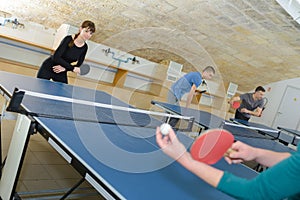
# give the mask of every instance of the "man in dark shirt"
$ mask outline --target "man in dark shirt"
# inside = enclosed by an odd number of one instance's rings
[[[237,109],[236,110],[235,117],[236,119],[240,119],[248,121],[249,120],[251,116],[257,116],[257,117],[261,116],[264,104],[263,97],[265,93],[265,89],[261,86],[258,86],[255,90],[255,92],[253,93],[246,93],[239,96],[233,97],[229,102],[232,106],[234,101],[241,101],[241,104],[239,108]]]

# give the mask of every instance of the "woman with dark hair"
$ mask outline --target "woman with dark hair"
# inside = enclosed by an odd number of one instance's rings
[[[95,24],[88,20],[83,22],[79,29],[78,33],[74,35],[68,35],[63,39],[58,47],[55,51],[53,55],[52,55],[43,62],[37,74],[37,78],[46,79],[64,83],[68,83],[67,75],[67,71],[72,71],[80,75],[80,67],[84,60],[88,49],[86,42],[92,35],[95,31]]]

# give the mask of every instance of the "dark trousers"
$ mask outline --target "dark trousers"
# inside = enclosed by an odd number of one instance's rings
[[[239,119],[247,121],[251,118],[246,117],[240,112],[237,110],[236,109],[235,115],[235,119]]]
[[[169,104],[172,104],[180,106],[179,101],[172,91],[171,90],[168,92],[168,96],[167,100]],[[178,118],[171,118],[169,119],[165,119],[165,122],[169,121],[168,122],[171,126],[171,127],[175,128],[179,120]],[[170,114],[169,112],[166,113]]]

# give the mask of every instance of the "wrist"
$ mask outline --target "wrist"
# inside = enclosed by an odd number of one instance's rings
[[[256,161],[258,161],[260,158],[262,154],[261,153],[260,149],[258,148],[252,147],[251,153],[252,151],[252,156],[251,160]]]
[[[190,166],[190,164],[193,159],[188,152],[184,152],[177,160],[180,164],[186,167]]]

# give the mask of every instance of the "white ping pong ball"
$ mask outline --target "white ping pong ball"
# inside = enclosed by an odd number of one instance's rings
[[[160,127],[160,131],[163,135],[167,135],[171,129],[171,126],[167,123],[163,123]]]

